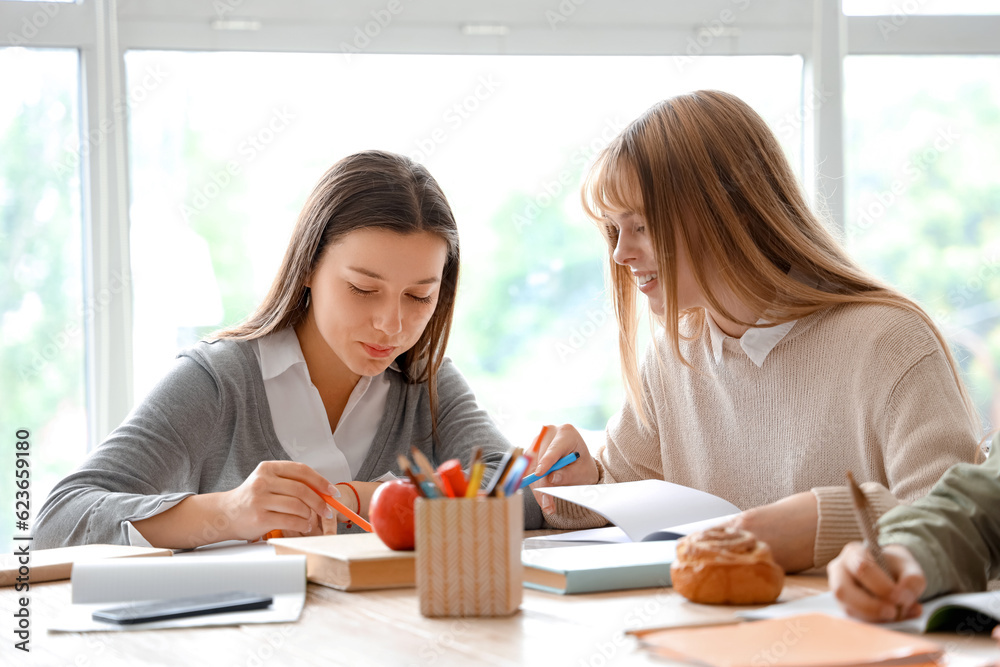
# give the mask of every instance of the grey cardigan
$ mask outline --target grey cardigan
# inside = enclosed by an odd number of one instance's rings
[[[157,515],[162,505],[196,494],[225,491],[238,487],[263,460],[289,460],[274,431],[260,368],[249,342],[224,339],[210,343],[202,342],[180,353],[174,367],[124,421],[77,469],[56,485],[39,513],[34,534],[36,549],[93,543],[128,544],[126,523]],[[411,384],[398,372],[389,370],[390,388],[383,417],[356,480],[371,481],[388,471],[401,475],[396,458],[415,444],[436,464],[457,457],[467,467],[472,447],[481,445],[488,470],[494,470],[510,444],[476,401],[465,379],[451,361],[446,359],[437,374],[439,442],[432,441],[429,399],[426,383]],[[525,528],[541,527],[542,514],[530,491],[524,495]]]

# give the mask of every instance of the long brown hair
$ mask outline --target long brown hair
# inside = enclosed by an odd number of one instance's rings
[[[210,338],[252,340],[298,324],[305,318],[310,304],[310,290],[305,284],[319,263],[325,250],[347,234],[358,229],[379,228],[401,234],[429,232],[445,239],[448,249],[436,307],[421,337],[398,361],[409,383],[428,382],[433,434],[437,434],[437,406],[436,375],[443,361],[452,322],[459,275],[460,254],[457,224],[445,194],[426,168],[401,155],[379,151],[367,151],[348,156],[335,164],[324,174],[309,196],[298,218],[279,270],[264,300],[250,316],[235,326],[215,332]]]
[[[668,99],[653,106],[618,135],[597,158],[584,183],[582,194],[584,209],[599,225],[614,252],[614,241],[603,218],[605,211],[631,211],[643,215],[656,258],[664,303],[663,325],[675,356],[687,364],[680,350],[680,316],[688,316],[699,329],[706,312],[701,307],[680,313],[678,306],[676,261],[678,249],[697,250],[688,252],[694,277],[710,306],[724,318],[748,327],[772,326],[798,319],[839,303],[874,303],[900,307],[917,315],[929,326],[940,343],[973,423],[980,422],[946,341],[929,316],[914,301],[860,269],[810,209],[779,143],[763,119],[742,100],[723,91],[702,90]],[[617,264],[609,253],[612,298],[619,323],[619,343],[623,375],[629,400],[647,425],[650,415],[639,375],[636,342],[638,322],[636,287],[629,268]],[[718,284],[769,322],[766,326],[740,320],[722,303],[712,284]],[[792,266],[819,282],[816,286],[805,284],[788,275]]]

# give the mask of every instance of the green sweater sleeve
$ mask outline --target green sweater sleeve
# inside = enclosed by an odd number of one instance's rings
[[[927,496],[909,505],[898,506],[884,515],[879,522],[881,531],[880,544],[902,544],[911,552],[923,568],[927,580],[926,599],[946,592],[985,590],[987,581],[996,576],[1000,562],[1000,451],[1000,437],[998,437],[986,462],[980,465],[958,464],[950,468]]]

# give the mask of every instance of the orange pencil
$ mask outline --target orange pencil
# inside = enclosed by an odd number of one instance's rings
[[[319,492],[313,489],[329,505],[358,525],[364,530],[369,533],[373,531],[372,526],[364,519],[338,500],[328,495]]]
[[[358,525],[364,530],[369,533],[373,530],[369,522],[368,522],[356,513],[351,510],[338,500],[326,494],[321,493],[312,487],[309,487],[321,497],[326,503]],[[282,537],[283,534],[281,530],[271,530],[262,538],[265,540],[277,537]]]
[[[540,444],[549,430],[549,426],[543,426],[540,432],[529,449],[524,455],[528,458],[528,462],[525,470],[530,470],[538,455]]]

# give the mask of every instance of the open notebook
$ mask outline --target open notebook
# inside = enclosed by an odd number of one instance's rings
[[[662,480],[643,480],[634,482],[580,486],[548,487],[537,490],[589,508],[607,519],[616,526],[526,539],[524,544],[526,548],[549,546],[567,546],[613,542],[669,540],[722,523],[738,514],[740,510],[730,502],[708,493]]]

